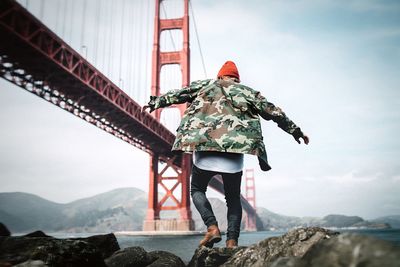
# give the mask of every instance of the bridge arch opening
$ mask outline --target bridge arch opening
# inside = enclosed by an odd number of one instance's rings
[[[178,51],[182,50],[183,46],[183,34],[182,30],[178,29],[175,29],[171,30],[163,30],[160,35],[160,51],[163,52],[167,52]]]
[[[169,64],[161,66],[160,79],[160,93],[163,94],[169,91],[169,90],[178,89],[182,87],[182,75],[181,66],[178,64]],[[167,129],[174,133],[179,125],[181,118],[180,110],[175,107],[170,107],[162,110],[160,117],[160,122],[167,127]]]

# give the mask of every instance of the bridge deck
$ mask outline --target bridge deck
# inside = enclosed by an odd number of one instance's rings
[[[4,78],[50,102],[129,143],[149,153],[156,153],[163,157],[169,158],[176,155],[171,150],[175,136],[152,116],[146,112],[142,112],[139,104],[134,101],[104,75],[37,19],[15,1],[11,0],[0,0],[0,75]],[[210,181],[210,186],[219,192],[224,193],[222,182],[218,177]],[[243,208],[250,214],[255,214],[255,211],[242,195]],[[179,155],[175,160],[176,165],[180,167],[181,161]]]
[[[147,112],[141,112],[141,106],[133,100],[99,71],[61,39],[15,1],[9,0],[1,0],[0,5],[0,32],[1,40],[0,44],[1,68],[1,75],[7,79],[59,106],[128,142],[150,153],[154,152],[167,156],[171,156],[171,146],[175,136]]]

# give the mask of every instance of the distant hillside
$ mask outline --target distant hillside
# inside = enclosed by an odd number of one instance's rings
[[[67,204],[63,210],[63,214],[67,219],[61,228],[73,232],[101,232],[129,230],[136,231],[142,229],[142,224],[147,207],[147,193],[137,188],[122,188],[117,189],[91,197],[78,200]]]
[[[217,198],[209,198],[209,200],[212,206],[213,211],[217,219],[219,226],[220,229],[224,231],[227,229],[227,220],[226,216],[227,212],[227,208],[225,202]],[[195,226],[196,230],[201,231],[207,230],[206,229],[206,227],[203,222],[200,215],[196,209],[193,203],[191,201],[191,207],[193,220],[195,221]]]
[[[301,222],[300,218],[291,216],[286,216],[274,213],[264,208],[260,207],[258,209],[257,207],[257,212],[263,223],[264,224],[264,228],[269,229],[288,229],[301,224]]]
[[[260,217],[263,222],[266,229],[288,229],[296,227],[300,227],[317,226],[329,228],[390,228],[391,226],[388,222],[383,219],[379,222],[375,221],[367,221],[360,217],[356,216],[350,216],[331,214],[333,215],[328,215],[322,218],[314,217],[297,217],[280,215],[275,213],[271,212],[264,208],[257,208],[257,211]]]
[[[27,232],[39,229],[47,231],[74,232],[104,232],[126,230],[141,230],[147,206],[147,193],[141,190],[134,188],[123,188],[114,190],[88,198],[82,199],[66,204],[60,204],[49,201],[32,194],[22,193],[0,193],[0,221],[7,225],[12,232]]]
[[[372,220],[371,221],[375,223],[386,223],[390,224],[393,228],[400,228],[400,215],[389,215],[391,216],[386,216],[377,218]]]
[[[147,192],[134,188],[120,188],[91,197],[82,199],[65,204],[55,203],[32,194],[22,193],[0,193],[0,220],[13,232],[28,232],[40,229],[47,232],[89,232],[93,233],[130,230],[135,231],[141,230],[147,207]],[[256,209],[265,229],[288,229],[301,226],[344,227],[387,228],[389,223],[396,228],[400,228],[400,215],[382,217],[371,221],[366,221],[357,216],[329,215],[323,218],[286,216],[275,213],[261,207]],[[227,210],[225,202],[216,198],[210,198],[213,209],[222,230],[226,230],[227,225],[226,214]],[[197,230],[206,230],[198,212],[192,204],[192,214]],[[169,212],[167,216],[176,216],[176,212]]]
[[[336,215],[331,215],[325,216],[322,220],[321,225],[325,227],[336,227],[341,228],[346,227],[350,227],[356,224],[358,224],[364,221],[361,217],[356,216],[352,216],[338,215],[334,214]]]
[[[64,205],[52,202],[32,194],[16,192],[18,193],[0,193],[0,221],[9,227],[11,231],[22,231],[34,229],[49,229],[58,227],[60,222],[60,217],[62,217],[62,212]]]

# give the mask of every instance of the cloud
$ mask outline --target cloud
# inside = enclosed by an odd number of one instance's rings
[[[400,175],[397,175],[392,177],[392,181],[394,181],[396,183],[400,183]]]
[[[367,176],[358,176],[353,172],[346,174],[342,176],[329,176],[323,177],[323,180],[337,185],[346,186],[353,186],[361,184],[369,183],[373,182],[377,180],[379,175]]]
[[[398,212],[399,168],[398,161],[400,144],[396,135],[399,130],[399,62],[399,22],[395,16],[399,6],[398,2],[332,1],[204,1],[193,3],[209,77],[214,77],[224,60],[231,59],[237,63],[244,83],[262,92],[270,101],[283,108],[287,115],[311,137],[310,146],[297,145],[292,138],[271,122],[263,122],[264,138],[273,171],[265,173],[258,170],[258,163],[255,157],[246,158],[246,167],[256,169],[257,201],[260,205],[288,215],[325,215],[332,212],[353,215],[373,216]],[[0,162],[3,190],[30,190],[60,202],[105,191],[120,186],[135,186],[148,191],[148,158],[141,152],[84,122],[15,87],[1,84],[7,90],[2,90],[0,120],[8,130],[1,133],[2,156]],[[126,71],[124,79],[139,93],[134,98],[142,101],[149,90],[149,79],[139,85],[136,81],[137,76],[145,79],[146,67],[129,60],[129,43],[123,43],[123,67]],[[101,70],[111,69],[111,77],[118,83],[119,52],[109,55],[106,48],[101,54],[107,57],[97,59]],[[192,31],[192,79],[204,78]],[[101,24],[103,29],[99,50],[109,46],[108,26]],[[68,34],[81,27],[79,19],[66,25]],[[80,34],[67,37],[79,51]],[[148,26],[150,39],[148,51],[151,51],[152,18]],[[93,45],[94,31],[84,37]],[[93,49],[88,49],[91,60]],[[121,45],[114,44],[117,51]],[[107,61],[110,55],[114,62]],[[59,188],[65,189],[61,194]]]

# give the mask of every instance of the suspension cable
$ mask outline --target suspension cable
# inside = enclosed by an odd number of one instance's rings
[[[114,36],[114,19],[115,7],[111,1],[110,0],[111,6],[110,4],[110,9],[109,11],[111,12],[110,21],[110,26],[109,24],[110,29],[109,34],[110,34],[109,41],[109,47],[108,45],[109,50],[108,57],[107,74],[112,82],[113,80],[113,67],[112,69],[113,64],[112,64],[114,60],[113,55],[114,50],[113,52],[114,42],[113,43]]]
[[[143,74],[142,76],[143,70],[143,62],[142,55],[144,50],[143,49],[143,38],[144,18],[143,13],[144,15],[143,9],[143,5],[144,7],[143,1],[139,1],[138,6],[138,10],[141,10],[139,18],[139,35],[140,40],[138,44],[139,46],[139,51],[138,60],[140,63],[140,71],[138,79],[138,86],[137,90],[139,90],[140,94],[138,99],[141,101],[145,98],[143,93],[146,88],[143,85]]]
[[[44,0],[41,0],[40,3],[40,12],[39,17],[42,22],[44,21]]]
[[[170,30],[168,30],[170,37],[173,47],[174,51],[176,51],[176,48],[174,40],[172,35],[172,31]],[[161,1],[161,4],[162,8],[165,18],[168,18],[167,15],[165,7],[163,3],[163,1]]]
[[[95,31],[95,35],[94,52],[94,64],[98,69],[97,62],[98,51],[99,41],[99,34],[100,28],[99,30],[100,19],[100,15],[102,7],[102,0],[100,0],[98,4],[96,6],[95,23],[96,23],[95,27],[96,27]]]
[[[128,25],[132,25],[133,26],[129,27],[128,34],[128,42],[127,40],[128,46],[127,56],[126,59],[128,60],[127,73],[127,81],[126,86],[127,90],[126,91],[131,98],[134,98],[133,93],[133,87],[134,89],[133,83],[133,79],[131,75],[133,62],[134,62],[134,55],[132,47],[133,45],[133,39],[134,25],[135,25],[133,21],[135,8],[132,2],[129,2],[128,13],[132,15],[128,16]]]
[[[59,25],[61,5],[59,0],[57,2],[56,0],[57,12],[55,28],[55,32],[58,34],[60,34]]]
[[[123,40],[124,34],[125,24],[125,14],[126,0],[123,0],[122,3],[122,7],[121,26],[120,43],[120,54],[118,75],[119,81],[119,85],[122,90],[124,90],[123,86],[122,88],[123,83],[122,74],[121,76],[122,68],[123,51],[124,45],[123,47],[124,42]]]
[[[72,27],[74,19],[75,7],[75,1],[71,1],[71,3],[69,15],[69,42],[72,46],[73,42],[73,27]]]
[[[84,56],[87,60],[87,51],[88,49],[86,43],[85,45],[85,40],[86,22],[86,16],[87,0],[84,0],[83,2],[82,19],[81,33],[80,40],[80,48],[82,56]],[[82,54],[85,47],[85,55]]]
[[[143,13],[146,14],[146,34],[145,49],[147,49],[153,46],[150,46],[150,39],[152,35],[150,32],[150,19],[151,15],[150,10],[150,1],[146,1],[146,12]],[[144,95],[144,102],[148,99],[150,94],[150,90],[148,90],[149,87],[150,89],[151,83],[148,78],[150,72],[151,74],[151,70],[149,70],[149,51],[145,50],[146,55],[145,58],[145,78],[147,90],[144,90],[145,94]],[[150,52],[151,54],[151,49]]]
[[[195,31],[197,41],[201,58],[203,70],[205,78],[207,78],[207,74],[206,70],[205,63],[201,47],[199,36],[196,23],[194,12],[191,2],[192,1],[189,1],[190,9],[192,14],[193,20]]]
[[[66,1],[63,1],[63,12],[62,29],[62,33],[61,35],[64,40],[66,39],[66,19],[67,9],[67,5]]]

